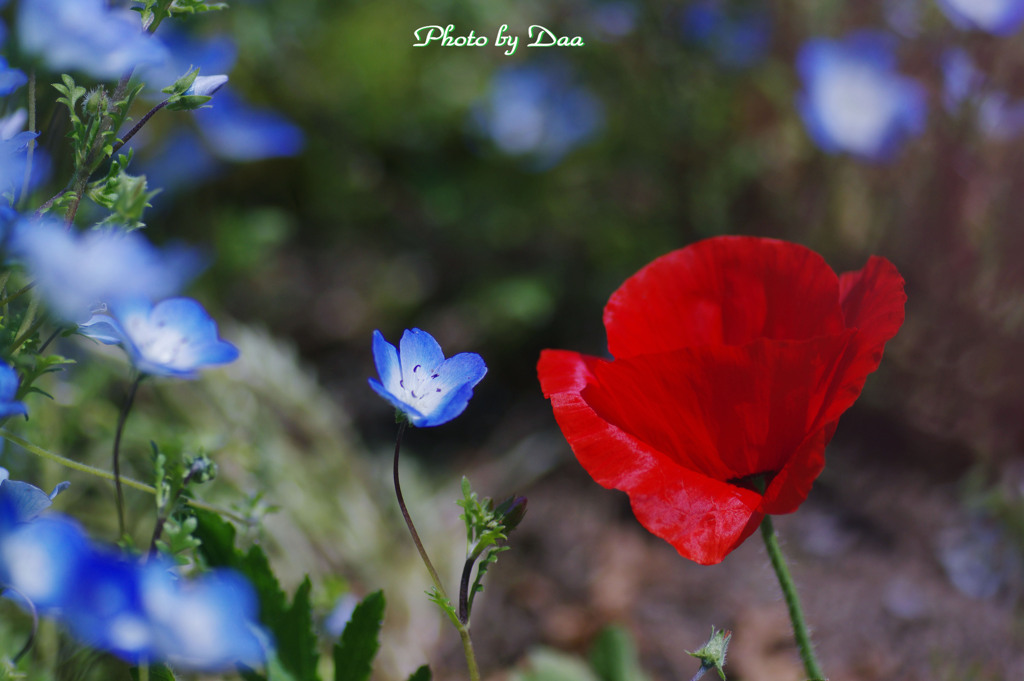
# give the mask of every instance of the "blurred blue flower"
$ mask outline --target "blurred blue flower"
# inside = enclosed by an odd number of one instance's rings
[[[137,156],[133,166],[141,174],[145,175],[149,181],[150,186],[161,187],[161,192],[152,201],[154,209],[159,209],[175,192],[199,184],[216,176],[227,167],[226,163],[215,158],[206,147],[199,135],[189,128],[182,127],[160,136],[155,145],[146,147],[144,151]]]
[[[476,353],[460,353],[446,359],[440,346],[429,333],[416,328],[404,331],[398,350],[386,341],[379,331],[375,331],[373,337],[373,355],[380,380],[370,378],[369,383],[372,389],[391,403],[413,426],[424,427],[441,425],[460,415],[467,406],[475,385],[482,379],[488,369],[482,358]]]
[[[304,144],[304,137],[301,130],[282,116],[270,110],[250,107],[228,91],[221,91],[211,107],[195,111],[193,115],[206,142],[217,156],[226,160],[245,162],[268,158],[292,156],[300,152]]]
[[[27,112],[23,109],[19,109],[0,119],[0,195],[16,195],[21,189],[28,171],[28,158],[27,154],[28,144],[38,136],[38,132],[24,130],[27,119]],[[48,159],[37,149],[34,153],[29,188],[33,187],[45,178],[48,167]]]
[[[75,638],[90,646],[113,653],[130,662],[149,661],[166,662],[186,671],[217,672],[239,664],[258,668],[265,659],[262,642],[266,638],[257,625],[257,600],[251,585],[241,576],[229,570],[213,570],[189,582],[178,577],[173,566],[158,559],[143,564],[115,550],[92,543],[78,524],[58,514],[21,523],[0,525],[0,586],[10,588],[32,603],[41,614],[51,615],[64,624]],[[0,495],[10,482],[0,483]]]
[[[630,34],[635,30],[637,21],[638,9],[635,3],[628,0],[610,0],[612,1],[599,3],[590,8],[589,21],[596,35],[603,40],[613,42]]]
[[[40,58],[54,71],[81,71],[99,79],[114,79],[142,64],[160,63],[168,58],[167,50],[160,41],[143,31],[139,14],[126,9],[108,8],[107,0],[22,0],[18,6],[17,26],[21,47],[28,53]]]
[[[77,322],[88,318],[91,311],[99,305],[127,298],[159,299],[174,294],[200,270],[202,263],[194,250],[174,245],[161,251],[151,245],[141,234],[117,229],[94,230],[80,234],[67,230],[61,221],[49,218],[37,220],[24,220],[16,226],[11,250],[20,257],[35,280],[38,288],[53,313],[68,321]]]
[[[10,94],[23,85],[28,82],[28,76],[18,69],[10,68],[6,60],[0,55],[0,96],[5,96]]]
[[[489,97],[476,105],[471,115],[475,127],[490,138],[503,153],[529,158],[537,169],[551,168],[569,151],[591,139],[603,125],[603,108],[600,101],[584,87],[577,84],[568,71],[560,65],[549,63],[503,67],[493,76]]]
[[[44,614],[61,609],[76,596],[81,586],[79,581],[80,567],[90,558],[91,550],[89,542],[77,524],[60,517],[44,516],[27,522],[0,527],[0,585],[13,588],[32,603],[39,612]]]
[[[143,66],[138,71],[140,79],[157,86],[148,92],[144,91],[141,96],[162,97],[158,88],[171,84],[184,74],[198,67],[201,74],[229,73],[235,64],[237,53],[237,47],[231,38],[221,35],[210,37],[196,38],[177,30],[173,24],[165,23],[160,28],[160,38],[169,50],[169,58],[162,63]]]
[[[987,138],[999,141],[1005,141],[1013,138],[1024,131],[1024,100],[1011,101],[1007,93],[992,89],[985,74],[976,67],[972,59],[965,50],[957,48],[948,50],[942,55],[942,67],[944,79],[943,104],[951,114],[956,114],[965,109],[974,111],[979,131]]]
[[[1024,0],[938,0],[939,7],[956,26],[963,29],[975,29],[1003,36],[1015,33],[1024,23]]]
[[[235,346],[219,338],[216,323],[196,300],[185,298],[172,298],[153,304],[146,300],[121,300],[110,305],[107,312],[95,314],[78,328],[81,333],[103,343],[122,346],[135,366],[141,374],[194,378],[200,369],[235,361],[239,353]]]
[[[147,566],[141,576],[141,592],[145,610],[153,631],[157,657],[176,667],[210,672],[223,670],[241,664],[251,667],[259,667],[265,656],[255,625],[258,617],[258,602],[249,583],[238,574],[225,570],[214,571],[188,583],[175,579],[167,566],[157,563]]]
[[[895,56],[887,36],[872,32],[857,32],[840,41],[813,39],[802,45],[797,58],[797,68],[804,85],[804,91],[798,95],[797,106],[812,139],[828,153],[846,152],[865,159],[878,161],[890,158],[906,138],[918,134],[923,130],[926,114],[926,93],[917,81],[900,75],[895,70]]]
[[[762,59],[769,49],[772,33],[770,17],[766,10],[759,8],[743,8],[729,7],[721,0],[699,0],[688,5],[682,14],[682,31],[684,38],[707,49],[719,64],[733,68],[749,67]]]
[[[49,495],[34,485],[20,481],[11,480],[8,471],[0,466],[0,533],[9,528],[14,524],[26,522],[34,519],[43,511],[51,506],[53,499],[71,484],[66,481],[58,484]]]
[[[10,416],[18,414],[27,415],[27,408],[23,402],[15,400],[20,381],[17,371],[6,362],[0,361],[0,419],[4,419]]]

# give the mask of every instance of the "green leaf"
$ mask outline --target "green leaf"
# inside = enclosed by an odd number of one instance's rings
[[[647,677],[643,672],[640,665],[635,646],[630,636],[622,627],[610,626],[603,629],[598,636],[590,652],[590,664],[602,681],[646,681]]]
[[[150,666],[149,671],[149,681],[175,681],[175,678],[170,669],[163,665],[158,664]],[[139,669],[133,666],[129,671],[133,681],[139,681]]]
[[[281,665],[295,681],[319,681],[316,671],[319,658],[317,650],[309,596],[311,585],[308,578],[300,585],[290,605],[261,547],[255,545],[244,554],[234,547],[235,529],[231,524],[211,512],[196,510],[198,526],[193,535],[202,542],[198,549],[211,567],[231,567],[248,578],[256,591],[260,602],[260,620],[274,636]]]
[[[379,648],[379,633],[382,625],[385,606],[385,599],[382,591],[378,591],[366,597],[355,609],[343,632],[339,643],[334,646],[334,681],[366,681],[370,676],[373,660]],[[426,679],[430,679],[428,670]]]
[[[422,665],[409,677],[407,681],[432,681],[432,674],[429,667],[426,665]]]

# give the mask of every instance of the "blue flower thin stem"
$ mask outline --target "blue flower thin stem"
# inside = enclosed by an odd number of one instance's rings
[[[119,525],[119,536],[124,538],[125,532],[124,505],[124,497],[120,474],[120,445],[126,421],[143,375],[137,375],[133,380],[119,417],[113,447],[113,472],[116,491],[116,501]]]
[[[401,512],[422,560],[430,575],[439,596],[450,603],[437,572],[429,558],[412,520],[402,494],[399,479],[399,464],[400,444],[408,423],[403,419],[400,424],[396,437],[393,471],[394,483],[396,495]],[[480,675],[469,631],[468,623],[457,618],[452,619],[460,636],[469,672],[470,681],[480,681]]]
[[[155,106],[143,116],[133,128],[128,131],[122,139],[113,146],[109,156],[113,157],[150,119],[154,115],[160,110],[169,104],[169,99],[161,102]]]
[[[0,593],[3,591],[10,591],[16,594],[28,605],[32,618],[32,628],[29,637],[19,652],[12,657],[11,661],[12,665],[16,666],[22,657],[31,650],[38,632],[39,619],[37,610],[33,602],[19,590],[9,586],[5,586]]]
[[[796,640],[806,673],[811,681],[822,681],[826,678],[822,671],[814,653],[810,635],[792,577],[786,565],[770,516],[766,514],[760,528],[771,563],[779,580],[788,609]]]
[[[24,449],[30,453],[70,469],[106,480],[114,481],[115,477],[111,472],[81,463],[42,448],[0,427],[0,437]],[[250,524],[250,520],[232,511],[209,504],[187,496],[184,501],[188,506],[209,511],[223,517],[229,518],[243,525]],[[124,486],[155,495],[158,491],[152,486],[132,478],[121,476],[120,480]]]
[[[28,103],[28,125],[27,130],[34,131],[36,124],[36,74],[33,68],[29,74],[27,95]],[[37,142],[33,139],[28,142],[26,157],[26,165],[21,192],[19,198],[19,204],[23,205],[28,196],[32,171],[34,151]]]

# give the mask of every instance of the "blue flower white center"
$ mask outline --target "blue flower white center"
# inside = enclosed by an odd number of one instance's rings
[[[124,327],[129,337],[141,356],[151,363],[174,368],[178,367],[189,368],[194,365],[189,338],[178,329],[167,325],[164,321],[154,323],[147,317],[131,317],[125,321]]]

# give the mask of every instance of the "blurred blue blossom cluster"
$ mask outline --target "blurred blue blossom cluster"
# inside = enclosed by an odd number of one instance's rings
[[[561,62],[545,62],[505,67],[496,72],[491,83],[489,96],[477,105],[471,116],[472,124],[491,140],[500,151],[511,156],[523,158],[532,169],[542,170],[555,166],[569,151],[592,139],[604,124],[604,110],[600,100],[585,87],[577,83],[576,78],[569,68]]]
[[[840,40],[813,39],[804,44],[797,57],[797,69],[804,85],[796,104],[811,137],[818,146],[829,153],[847,153],[871,162],[891,159],[906,140],[924,132],[927,113],[927,99],[925,87],[916,80],[897,72],[897,41],[895,37],[876,31],[857,31]],[[978,130],[988,139],[1005,140],[1015,136],[1024,128],[1024,104],[1011,101],[1005,93],[993,88],[984,73],[978,70],[968,52],[962,48],[950,48],[938,57],[943,75],[943,105],[954,117],[966,109],[973,112]],[[1015,34],[1024,24],[1024,0],[937,0],[939,8],[958,29],[980,31],[999,36]],[[915,36],[920,15],[916,3],[888,3],[886,12],[890,25],[905,36]]]
[[[772,33],[770,14],[764,7],[731,5],[721,0],[698,0],[687,5],[681,16],[682,37],[708,51],[719,64],[728,68],[743,68],[751,66],[761,60],[769,49]]]
[[[56,617],[80,641],[135,663],[147,660],[168,662],[182,669],[217,671],[240,663],[259,667],[265,656],[262,642],[269,639],[257,628],[257,597],[247,582],[232,571],[214,570],[192,580],[181,579],[173,565],[159,558],[141,562],[116,550],[93,543],[77,523],[62,515],[39,516],[68,483],[62,483],[50,494],[24,482],[9,480],[6,469],[0,471],[0,585],[38,613]]]

